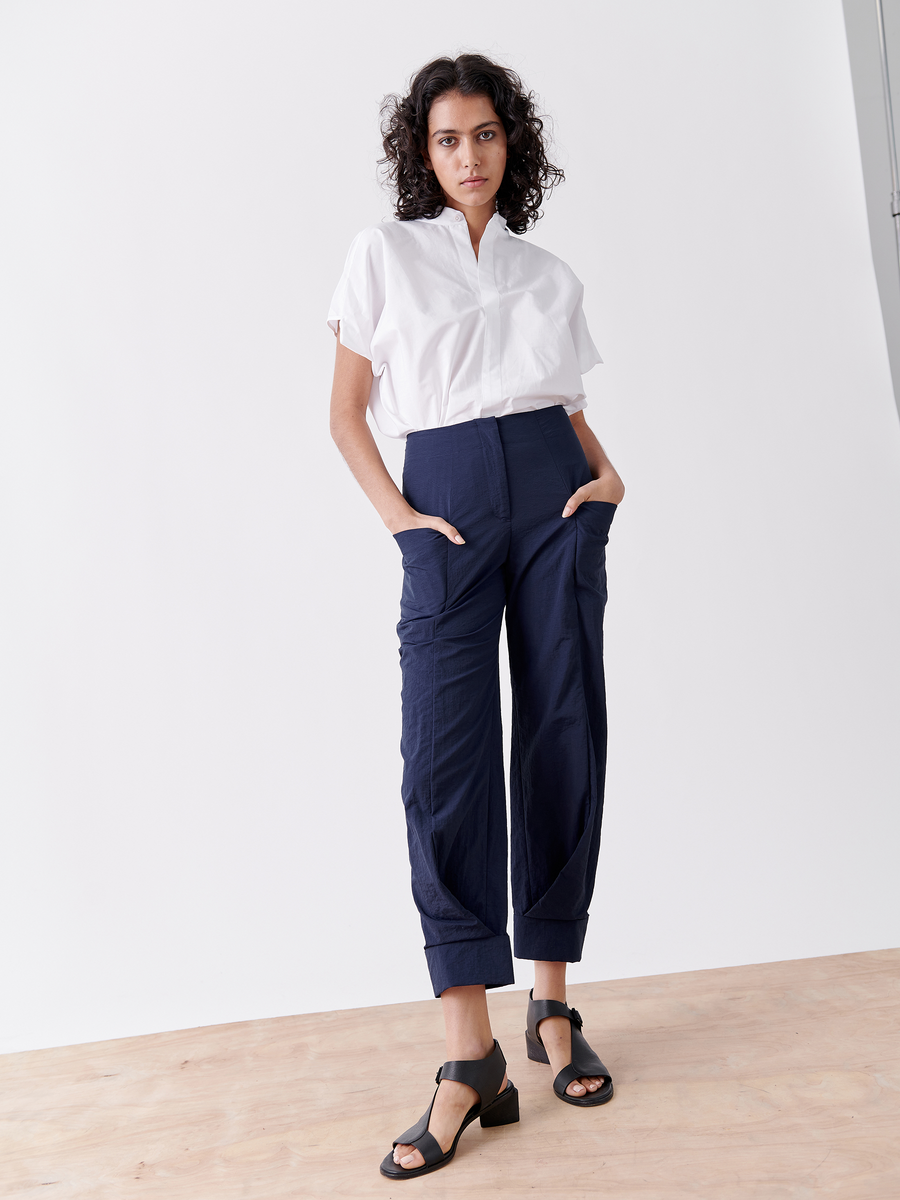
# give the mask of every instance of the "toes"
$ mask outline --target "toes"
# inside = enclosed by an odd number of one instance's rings
[[[424,1164],[424,1159],[420,1152],[417,1148],[407,1145],[398,1145],[394,1150],[393,1161],[406,1169],[410,1169],[415,1168]]]
[[[573,1082],[566,1090],[568,1095],[577,1096],[582,1096],[586,1094],[596,1092],[602,1084],[601,1078],[595,1077],[583,1077],[578,1080]]]

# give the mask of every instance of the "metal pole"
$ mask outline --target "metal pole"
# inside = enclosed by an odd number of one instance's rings
[[[883,7],[882,0],[875,0],[878,20],[883,89],[888,137],[892,180],[891,211],[893,219],[898,260],[898,268],[900,268],[900,179],[898,175],[897,155],[890,85]]]

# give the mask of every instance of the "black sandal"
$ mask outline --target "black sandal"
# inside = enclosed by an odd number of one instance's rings
[[[483,1060],[457,1060],[446,1062],[438,1069],[435,1079],[439,1087],[441,1079],[456,1080],[473,1088],[479,1093],[479,1100],[468,1110],[449,1150],[445,1153],[428,1129],[428,1125],[437,1091],[427,1111],[413,1127],[403,1133],[393,1142],[392,1150],[381,1163],[380,1172],[393,1180],[420,1176],[443,1167],[454,1157],[461,1134],[470,1123],[479,1117],[482,1127],[495,1127],[519,1121],[518,1091],[509,1080],[503,1093],[497,1093],[506,1069],[506,1060],[495,1038],[493,1052]],[[424,1158],[424,1166],[406,1169],[393,1161],[393,1148],[400,1144],[415,1146]],[[487,1103],[482,1099],[489,1096]]]
[[[608,1070],[588,1044],[581,1032],[583,1022],[579,1013],[561,1002],[550,1000],[534,1001],[532,988],[529,993],[527,1016],[526,1046],[528,1059],[549,1065],[549,1059],[538,1032],[540,1022],[550,1016],[565,1016],[571,1023],[572,1062],[562,1069],[553,1081],[554,1092],[564,1102],[578,1106],[596,1106],[607,1102],[613,1098],[613,1082]],[[607,1080],[593,1093],[587,1093],[582,1097],[568,1095],[565,1090],[576,1078],[602,1076]]]

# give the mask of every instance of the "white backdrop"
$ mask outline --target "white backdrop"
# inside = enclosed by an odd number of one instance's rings
[[[327,408],[334,341],[323,320],[351,236],[389,211],[375,175],[378,101],[432,55],[478,48],[518,68],[552,115],[558,156],[569,175],[532,237],[568,261],[585,283],[588,321],[606,363],[587,376],[588,417],[628,485],[609,548],[608,664],[611,741],[604,840],[585,958],[570,974],[580,981],[869,949],[900,942],[896,860],[900,675],[900,440],[871,261],[840,0],[583,2],[497,4],[310,5],[286,0],[133,0],[132,4],[7,0],[0,11],[2,514],[2,1050],[430,996],[409,879],[399,781],[398,550],[328,439]],[[402,445],[384,442],[389,467],[399,476]]]

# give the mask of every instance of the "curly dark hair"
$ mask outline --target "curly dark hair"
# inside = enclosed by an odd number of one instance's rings
[[[385,168],[386,181],[396,190],[395,213],[400,221],[436,216],[444,206],[444,195],[435,175],[425,167],[423,156],[427,146],[429,112],[434,101],[450,92],[489,97],[507,134],[507,162],[503,180],[496,196],[496,207],[512,232],[522,234],[538,221],[544,193],[565,179],[564,172],[547,159],[542,120],[536,114],[534,92],[526,92],[519,75],[479,54],[463,54],[454,59],[444,57],[433,60],[419,70],[410,83],[408,95],[401,97],[395,94],[386,97],[381,109],[384,158],[378,160]]]

